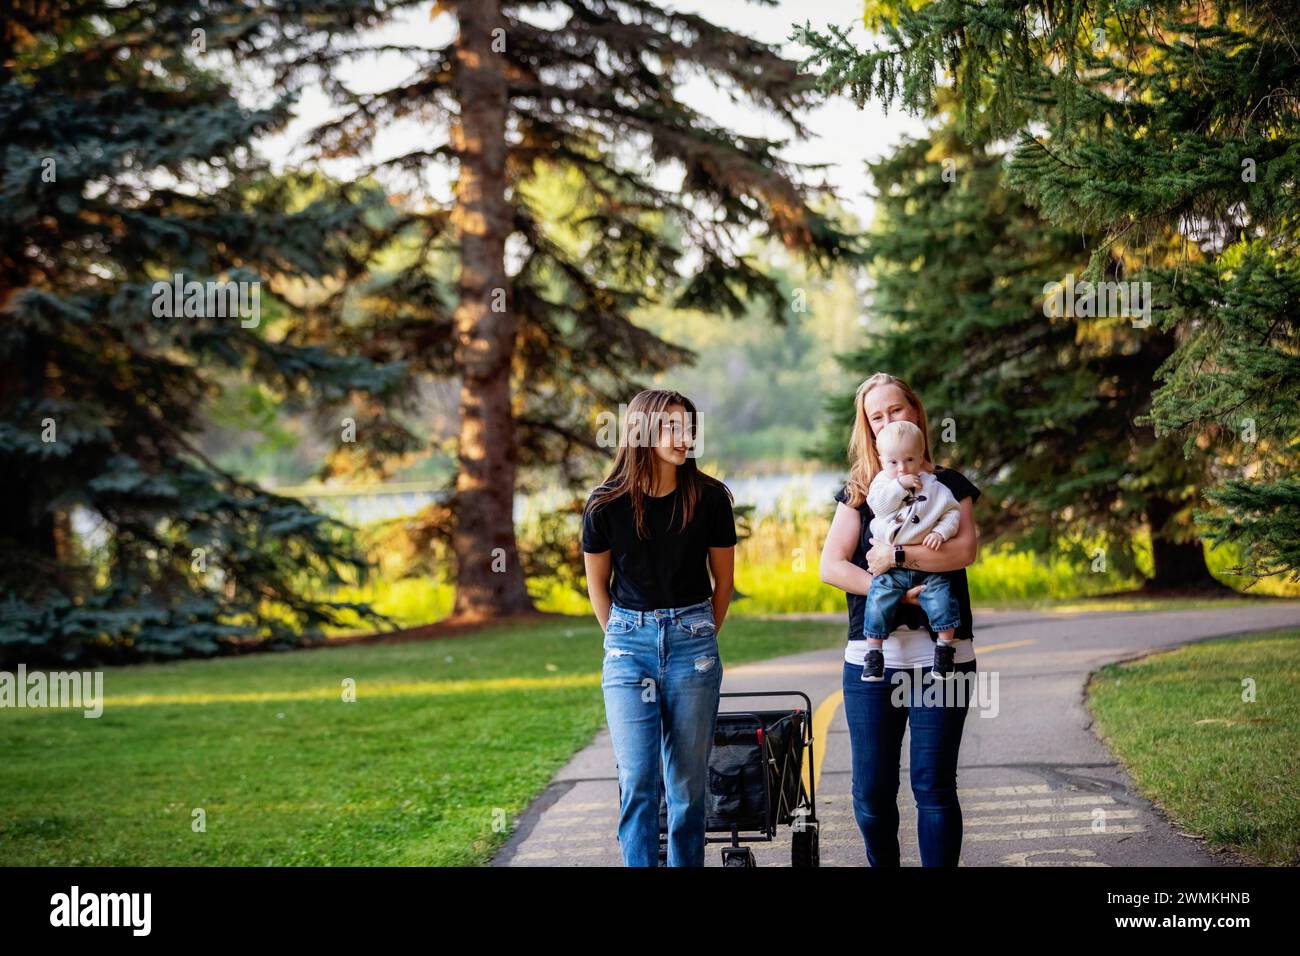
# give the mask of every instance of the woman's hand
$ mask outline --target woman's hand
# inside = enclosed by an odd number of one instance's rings
[[[719,635],[734,592],[734,546],[728,547],[709,547],[708,552],[708,563],[714,583],[714,590],[711,600],[715,626],[715,636]]]
[[[872,546],[866,554],[866,558],[869,568],[873,575],[882,573],[894,567],[893,548],[888,542],[880,542],[872,536],[869,541]],[[902,603],[919,605],[918,596],[926,585],[918,585],[909,589],[902,599]]]
[[[606,629],[612,602],[609,586],[612,563],[612,552],[606,551],[597,553],[584,552],[584,566],[589,596],[596,617],[603,633]]]
[[[871,547],[866,553],[865,557],[868,565],[868,569],[874,576],[883,573],[894,567],[893,548],[888,542],[880,542],[872,536],[869,540]]]

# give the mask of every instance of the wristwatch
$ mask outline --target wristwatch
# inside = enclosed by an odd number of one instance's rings
[[[905,551],[903,545],[895,545],[894,550],[894,563],[895,567],[900,567],[904,566],[905,558]]]

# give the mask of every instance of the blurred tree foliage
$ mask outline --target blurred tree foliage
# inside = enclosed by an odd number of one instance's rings
[[[362,183],[337,186],[309,177],[274,177],[249,151],[252,138],[281,127],[291,118],[287,98],[255,111],[240,104],[212,56],[224,38],[209,2],[11,4],[0,24],[0,130],[4,173],[0,191],[0,479],[0,656],[7,660],[133,659],[219,652],[258,643],[291,643],[337,620],[344,605],[305,596],[314,585],[356,580],[368,569],[347,528],[294,501],[271,494],[214,463],[196,444],[203,409],[232,377],[246,379],[245,405],[267,426],[272,405],[334,415],[334,434],[355,403],[372,410],[370,451],[383,456],[419,443],[386,416],[407,387],[402,365],[347,353],[327,336],[301,334],[304,327],[335,328],[328,302],[291,306],[290,281],[341,282],[346,265],[382,239],[388,211],[381,192]],[[232,282],[261,308],[260,322],[246,326],[250,313],[226,314],[201,294],[170,314],[171,294],[154,290],[175,276],[185,283]],[[83,554],[71,525],[78,506],[94,520],[98,553]]]
[[[1207,575],[1193,534],[1242,546],[1246,560],[1233,573],[1300,577],[1300,324],[1297,320],[1300,151],[1300,7],[1290,0],[1154,0],[988,0],[870,0],[864,18],[877,37],[869,49],[858,50],[843,29],[797,31],[814,48],[824,90],[846,90],[859,100],[874,96],[922,112],[948,108],[971,143],[1009,140],[1005,181],[1052,225],[1088,238],[1087,279],[1150,282],[1155,299],[1150,326],[1125,331],[1120,338],[1098,317],[1080,325],[1082,351],[1109,337],[1132,356],[1077,407],[1053,398],[1018,403],[1016,415],[1049,418],[1037,427],[1076,429],[1086,449],[1096,424],[1085,415],[1133,388],[1150,388],[1152,403],[1132,420],[1133,433],[1154,428],[1155,443],[1143,441],[1124,467],[1106,472],[1120,457],[1103,455],[1085,470],[1063,461],[1043,474],[1073,489],[1099,475],[1115,484],[1124,513],[1142,503],[1154,538],[1156,586],[1200,583]],[[958,277],[954,271],[915,275],[917,289],[936,280],[951,290]],[[1094,509],[1087,520],[1104,523],[1112,517]]]

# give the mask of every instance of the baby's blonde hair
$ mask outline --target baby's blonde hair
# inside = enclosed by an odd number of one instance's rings
[[[876,444],[878,452],[886,448],[898,448],[908,446],[918,446],[924,449],[925,437],[921,429],[914,423],[901,419],[890,422],[882,427],[876,436]]]

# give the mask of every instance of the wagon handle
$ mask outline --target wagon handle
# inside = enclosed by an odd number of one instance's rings
[[[811,716],[812,710],[811,701],[807,694],[799,691],[767,691],[763,692],[724,692],[719,695],[723,698],[767,697],[798,696],[804,700],[807,711]]]

